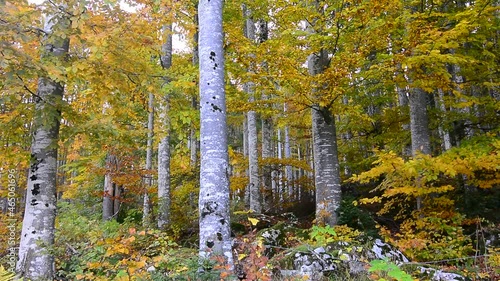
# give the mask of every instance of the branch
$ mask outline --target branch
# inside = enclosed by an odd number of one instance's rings
[[[20,75],[16,73],[16,77],[22,82],[23,86],[23,88],[33,96],[40,99],[41,100],[42,100],[44,99],[27,87],[23,79],[19,76]]]

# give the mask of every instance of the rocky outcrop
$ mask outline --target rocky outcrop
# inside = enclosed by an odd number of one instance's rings
[[[293,268],[280,267],[280,276],[291,276],[298,277],[302,280],[318,281],[323,280],[330,280],[332,276],[340,278],[348,273],[348,277],[359,276],[368,276],[369,262],[375,260],[385,260],[400,267],[411,262],[404,254],[393,246],[384,242],[379,239],[369,239],[365,244],[341,242],[333,243],[324,247],[323,246],[304,250],[304,245],[298,249],[290,251],[286,254],[288,261],[283,263]],[[422,280],[443,281],[464,281],[468,279],[456,273],[449,273],[427,267],[415,266],[421,273]]]

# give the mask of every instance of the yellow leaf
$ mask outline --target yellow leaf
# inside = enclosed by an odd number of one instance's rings
[[[256,226],[258,224],[259,220],[254,218],[248,218],[248,219],[253,226]]]
[[[239,262],[240,261],[246,257],[248,256],[245,254],[239,254],[238,257]]]

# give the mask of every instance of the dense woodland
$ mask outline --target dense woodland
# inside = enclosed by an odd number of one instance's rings
[[[500,130],[500,2],[496,0],[199,0],[182,1],[164,0],[48,0],[44,1],[0,0],[0,207],[0,281],[14,271],[27,280],[279,280],[309,280],[278,278],[274,269],[283,269],[287,252],[344,241],[363,248],[363,241],[379,238],[399,249],[415,264],[424,263],[462,274],[471,280],[497,280],[500,276]],[[363,277],[333,275],[329,280],[426,280],[411,268],[395,267],[386,259],[364,264],[373,269]],[[287,226],[281,245],[271,248],[265,245],[258,231]]]

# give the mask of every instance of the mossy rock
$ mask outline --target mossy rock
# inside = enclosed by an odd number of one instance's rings
[[[286,237],[293,236],[303,238],[307,237],[307,233],[305,230],[291,226],[284,222],[280,222],[275,225],[269,228],[263,229],[258,232],[257,236],[263,239],[266,250],[265,252],[266,256],[271,257],[275,255],[278,252],[287,247],[286,242]]]

